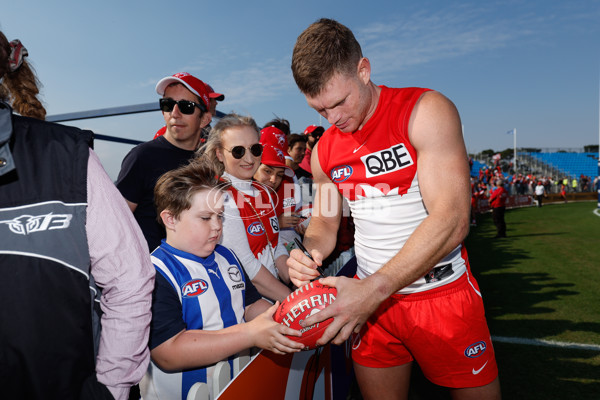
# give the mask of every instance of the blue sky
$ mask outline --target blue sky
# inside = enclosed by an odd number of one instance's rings
[[[227,95],[218,110],[252,115],[260,126],[276,115],[290,120],[293,132],[301,132],[309,124],[329,125],[309,108],[294,83],[289,66],[296,37],[313,21],[324,16],[336,19],[352,28],[373,68],[372,81],[394,87],[413,86],[428,87],[442,92],[457,105],[463,123],[465,140],[469,153],[487,149],[502,150],[513,147],[513,137],[505,132],[517,128],[517,147],[575,148],[599,142],[600,43],[600,0],[565,1],[535,0],[473,1],[357,1],[353,0],[255,1],[101,1],[19,1],[3,2],[0,18],[0,28],[9,39],[20,38],[26,47],[43,86],[42,97],[49,115],[151,102],[159,99],[153,88],[160,78],[181,71],[190,72]],[[160,112],[66,123],[109,135],[148,141],[164,123]],[[113,180],[130,146],[97,141],[95,148]]]

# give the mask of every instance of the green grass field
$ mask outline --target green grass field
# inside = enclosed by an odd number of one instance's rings
[[[490,213],[479,215],[477,227],[472,227],[465,243],[469,254],[471,269],[481,288],[498,363],[503,400],[600,400],[600,302],[597,297],[600,291],[600,217],[593,213],[597,206],[597,201],[546,204],[542,208],[532,207],[507,210],[506,217],[508,238],[494,239],[496,232]],[[415,364],[408,400],[450,400],[448,391],[427,381]],[[348,399],[361,399],[358,389],[354,390]]]
[[[492,336],[510,340],[494,341],[496,350],[504,399],[600,399],[600,302],[597,297],[600,287],[600,217],[593,214],[597,202],[574,203],[545,205],[541,208],[535,207],[507,210],[506,217],[508,238],[494,240],[495,230],[490,214],[478,215],[478,226],[472,228],[466,242],[473,274],[480,283],[487,312],[488,322]],[[557,345],[545,346],[511,343],[513,339],[539,339],[563,343],[571,346],[561,347]],[[592,345],[590,350],[573,348],[573,344]]]

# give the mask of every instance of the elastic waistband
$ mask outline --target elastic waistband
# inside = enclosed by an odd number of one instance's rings
[[[406,294],[394,294],[389,297],[396,300],[409,301],[413,301],[422,300],[428,298],[433,298],[457,292],[469,286],[468,277],[468,273],[464,273],[455,280],[445,285],[432,289],[421,292]]]

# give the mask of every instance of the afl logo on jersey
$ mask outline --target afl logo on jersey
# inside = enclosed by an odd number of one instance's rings
[[[182,288],[182,297],[196,297],[202,294],[208,290],[208,283],[204,280],[200,279],[197,279],[186,282]]]
[[[260,221],[256,221],[248,226],[247,231],[250,235],[255,236],[260,236],[264,234],[264,229]]]
[[[334,168],[330,171],[330,175],[333,182],[335,183],[339,183],[343,182],[349,178],[352,175],[353,171],[352,167],[348,165],[344,165],[342,166],[338,166]]]
[[[361,160],[365,166],[366,173],[365,174],[366,178],[372,177],[397,171],[407,167],[413,165],[414,163],[410,154],[403,143],[400,143],[389,148],[363,156]]]
[[[475,358],[480,356],[485,352],[486,348],[487,347],[485,342],[483,341],[479,341],[467,347],[464,353],[466,357],[471,358]]]

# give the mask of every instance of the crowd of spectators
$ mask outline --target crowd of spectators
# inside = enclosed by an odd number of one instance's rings
[[[471,183],[473,190],[479,192],[483,186],[486,188],[486,194],[489,196],[487,189],[492,181],[499,178],[503,180],[507,191],[509,195],[534,195],[535,188],[540,182],[543,186],[546,194],[556,193],[560,193],[564,190],[566,193],[589,192],[596,192],[599,188],[600,182],[598,176],[593,179],[591,177],[580,174],[579,178],[566,176],[551,176],[533,173],[514,173],[510,174],[503,171],[500,165],[497,163],[493,166],[483,166],[475,173],[472,171]]]

